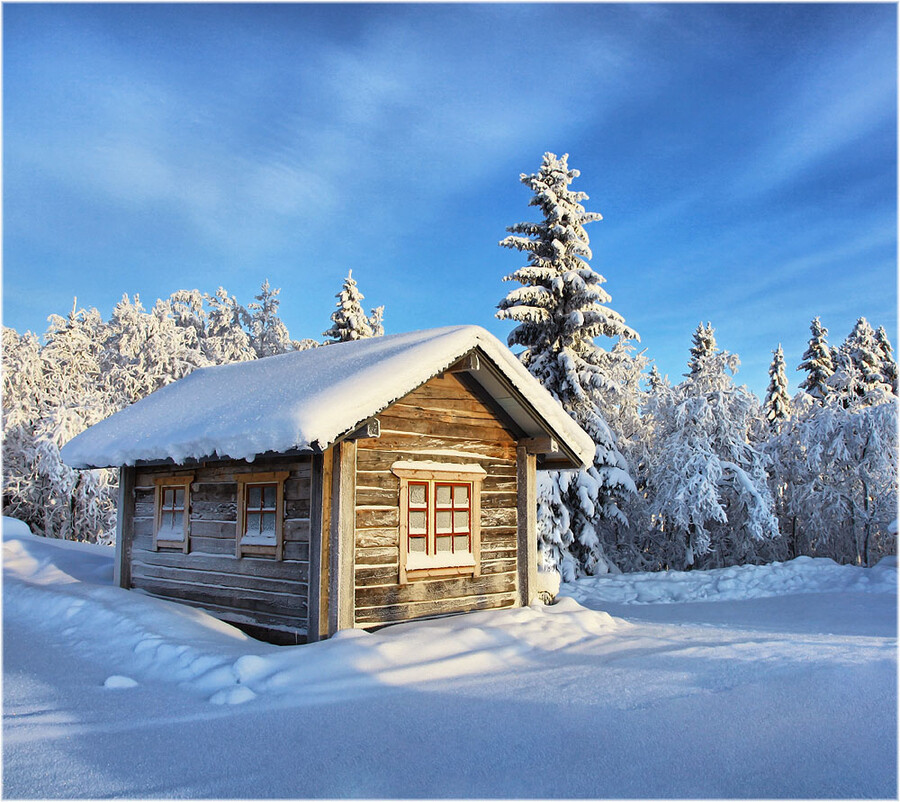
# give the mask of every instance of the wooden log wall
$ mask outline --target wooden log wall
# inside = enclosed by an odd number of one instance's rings
[[[154,506],[154,477],[179,472],[171,467],[144,467],[136,469],[134,479],[134,510],[130,556],[130,585],[155,595],[199,606],[224,619],[305,636],[307,629],[307,585],[309,568],[311,459],[302,457],[290,457],[256,462],[214,463],[184,471],[194,473],[190,502],[190,541],[187,555],[179,550],[153,550]],[[269,557],[235,557],[237,520],[236,476],[240,473],[252,473],[290,470],[290,476],[285,480],[284,559],[279,561]]]
[[[362,439],[357,442],[355,584],[355,624],[364,626],[457,612],[514,606],[517,602],[517,496],[516,441],[497,419],[493,412],[450,373],[432,380],[380,413],[381,435],[378,439]],[[397,460],[426,460],[449,463],[478,463],[488,472],[482,487],[481,514],[481,576],[421,579],[399,585],[399,479],[389,469]]]

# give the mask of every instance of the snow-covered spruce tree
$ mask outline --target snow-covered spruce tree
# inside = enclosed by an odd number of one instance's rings
[[[861,405],[867,406],[883,403],[886,394],[893,396],[893,389],[888,378],[883,373],[883,355],[874,331],[864,316],[860,317],[846,339],[833,355],[835,372],[828,380],[828,384],[832,391],[837,394],[845,408]]]
[[[251,332],[251,342],[258,358],[284,353],[292,349],[291,341],[287,329],[278,315],[279,301],[277,297],[280,292],[280,288],[271,288],[267,278],[261,287],[260,294],[255,296],[256,303],[247,304],[251,314],[250,328]]]
[[[654,423],[649,494],[654,519],[664,536],[664,563],[671,568],[712,567],[742,563],[755,559],[760,545],[778,536],[773,500],[767,484],[766,459],[757,444],[764,427],[759,402],[746,388],[735,386],[731,377],[740,362],[735,355],[706,348],[702,354],[692,353],[692,369],[680,386],[652,395],[647,410]],[[712,327],[701,327],[705,342],[711,342]]]
[[[331,343],[351,341],[383,335],[383,306],[373,309],[370,317],[365,315],[361,302],[365,297],[359,290],[350,270],[343,283],[341,291],[335,296],[337,300],[336,309],[331,315],[332,327],[323,332],[323,336],[331,338]]]
[[[791,414],[791,406],[790,397],[787,390],[788,382],[785,371],[785,362],[781,343],[773,353],[773,359],[769,371],[770,380],[763,406],[766,419],[773,429],[778,429],[782,423]]]
[[[542,481],[539,508],[546,515],[539,525],[543,567],[560,569],[564,580],[616,568],[598,533],[598,524],[605,520],[627,523],[621,508],[622,497],[635,491],[635,485],[613,435],[601,413],[598,400],[601,393],[615,394],[615,389],[608,373],[607,353],[594,343],[596,337],[639,339],[619,314],[605,306],[611,298],[600,286],[605,280],[587,264],[592,256],[584,225],[602,219],[601,214],[585,211],[582,203],[588,195],[570,189],[571,182],[580,174],[567,166],[567,157],[545,153],[538,174],[522,175],[520,180],[534,192],[530,204],[541,212],[540,222],[515,224],[499,245],[528,254],[528,263],[504,279],[521,283],[500,302],[497,317],[517,322],[507,341],[511,347],[522,346],[520,360],[592,437],[596,445],[594,464],[588,471],[552,473]],[[548,509],[556,511],[547,519]]]
[[[798,386],[821,404],[829,391],[828,380],[834,372],[834,364],[832,359],[831,350],[826,341],[828,330],[822,326],[819,317],[815,317],[810,324],[811,337],[798,369],[807,372],[807,377]]]
[[[685,376],[696,378],[703,369],[707,358],[717,352],[717,346],[713,328],[708,321],[705,325],[701,322],[692,336],[692,345],[690,349],[690,357],[688,365],[689,371]]]
[[[893,355],[893,349],[883,325],[876,330],[875,338],[878,349],[881,356],[882,368],[881,372],[883,376],[892,389],[893,394],[898,395],[898,379],[897,364]]]

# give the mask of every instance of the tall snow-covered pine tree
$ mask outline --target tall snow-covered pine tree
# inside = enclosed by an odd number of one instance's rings
[[[785,370],[785,362],[781,343],[773,353],[773,359],[769,371],[770,380],[763,407],[766,420],[773,429],[777,429],[784,420],[791,414],[791,403],[787,388],[788,382]]]
[[[569,514],[555,516],[558,526],[540,526],[543,566],[560,569],[564,579],[615,569],[604,550],[597,533],[597,522],[611,519],[626,523],[619,504],[624,494],[636,492],[625,461],[598,407],[598,394],[609,386],[603,358],[608,354],[593,342],[597,336],[627,339],[639,339],[620,315],[604,305],[612,299],[600,286],[606,280],[587,264],[592,257],[585,225],[603,218],[599,213],[587,212],[582,203],[588,196],[569,187],[580,172],[568,167],[566,155],[545,154],[538,174],[523,174],[520,179],[534,194],[529,203],[541,212],[541,221],[520,223],[509,228],[510,234],[499,245],[528,254],[528,263],[504,279],[521,284],[499,303],[497,317],[517,322],[508,339],[509,346],[523,346],[520,360],[592,437],[596,445],[594,464],[588,471],[557,473],[553,480],[558,483],[559,499],[547,498],[538,504],[545,509],[558,509],[560,498]]]
[[[356,281],[352,277],[352,270],[350,270],[339,293],[335,296],[337,299],[336,310],[331,314],[332,326],[322,334],[330,338],[333,343],[350,341],[383,335],[383,306],[373,309],[370,317],[364,313],[361,302],[365,297],[358,288]]]

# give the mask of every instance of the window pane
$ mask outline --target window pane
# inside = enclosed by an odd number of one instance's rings
[[[410,506],[421,507],[426,505],[427,496],[426,495],[427,486],[422,484],[409,484],[409,502]]]
[[[409,551],[413,553],[426,553],[426,538],[422,537],[411,537],[409,540]]]
[[[467,552],[470,550],[469,545],[469,539],[468,535],[454,535],[454,550],[456,553]]]
[[[258,534],[260,531],[260,513],[247,512],[247,523],[246,534]]]
[[[263,500],[263,506],[267,508],[275,508],[276,502],[277,489],[275,485],[267,485],[262,488]]]
[[[248,491],[248,507],[258,509],[261,505],[261,488],[258,486],[249,486]]]
[[[262,516],[262,534],[273,539],[274,539],[276,534],[275,531],[275,513],[264,513]]]
[[[435,540],[437,553],[447,553],[452,551],[452,537],[436,537]]]
[[[454,527],[453,532],[469,532],[469,515],[468,511],[454,511],[453,516]]]
[[[469,507],[469,485],[458,485],[454,487],[454,506],[458,508],[463,507]]]
[[[174,493],[174,488],[165,488],[165,486],[162,490],[162,505],[164,509],[167,508],[171,509],[173,505]]]
[[[178,511],[173,513],[171,519],[171,529],[179,533],[183,531],[183,512]],[[167,520],[170,516],[166,516]]]
[[[174,506],[180,508],[184,507],[184,488],[176,488],[174,491]]]
[[[451,487],[447,485],[438,485],[435,490],[436,494],[436,506],[451,506],[452,503],[451,498]]]
[[[452,513],[448,511],[438,511],[435,516],[436,520],[436,533],[447,533],[452,532],[452,521],[451,517]]]
[[[409,514],[409,534],[427,534],[427,517],[426,512],[411,511]]]

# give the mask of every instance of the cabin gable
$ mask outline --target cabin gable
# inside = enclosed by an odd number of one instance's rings
[[[449,372],[430,380],[393,404],[378,416],[381,426],[380,438],[360,439],[356,444],[355,526],[353,564],[354,594],[354,626],[369,626],[454,612],[514,606],[517,602],[517,441],[500,417],[457,376]],[[401,577],[401,539],[402,478],[393,467],[398,464],[438,469],[437,483],[461,485],[472,480],[464,475],[445,481],[440,466],[471,466],[481,472],[479,509],[469,511],[477,516],[478,539],[475,570],[459,569],[456,575],[419,576]]]

